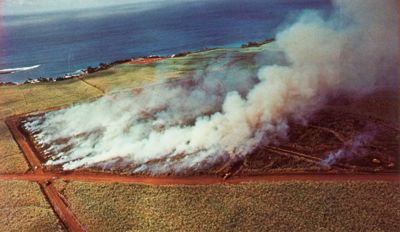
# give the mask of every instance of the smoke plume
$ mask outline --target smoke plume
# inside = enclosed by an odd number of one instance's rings
[[[366,144],[372,140],[374,136],[374,133],[370,132],[369,133],[365,132],[367,133],[363,133],[356,136],[347,143],[341,148],[335,152],[329,153],[327,157],[319,163],[324,166],[331,166],[344,159],[347,160],[352,160],[355,155],[360,156],[364,156],[366,152],[366,150],[362,148]]]
[[[61,165],[67,170],[83,167],[96,166],[111,166],[116,163],[135,164],[135,172],[149,171],[153,173],[178,172],[208,168],[217,162],[230,162],[241,159],[261,144],[267,144],[286,136],[288,129],[288,120],[306,121],[309,116],[323,105],[327,96],[339,90],[362,94],[371,90],[377,85],[387,84],[392,85],[397,80],[398,54],[397,8],[395,0],[376,1],[371,0],[334,1],[335,11],[328,17],[314,11],[308,11],[301,14],[296,22],[276,35],[276,44],[285,56],[287,63],[261,64],[256,72],[237,66],[231,66],[221,71],[228,58],[221,62],[212,61],[208,69],[198,71],[190,80],[146,87],[139,95],[128,92],[111,94],[89,103],[78,104],[62,110],[47,113],[42,117],[33,117],[27,120],[25,127],[33,133],[35,138],[49,157],[48,165]]]

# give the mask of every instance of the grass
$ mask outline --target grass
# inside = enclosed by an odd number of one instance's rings
[[[59,223],[57,218],[42,194],[37,184],[32,182],[16,181],[2,181],[0,184],[0,205],[1,209],[0,214],[0,231],[63,231]]]
[[[76,182],[66,183],[58,180],[57,186],[67,199],[71,208],[88,231],[400,231],[400,184],[377,182],[346,182],[342,183],[326,182],[290,182],[255,184],[195,186],[153,186],[130,184],[107,184]]]
[[[67,199],[69,205],[80,221],[89,231],[281,231],[400,231],[400,184],[378,182],[360,183],[352,182],[344,183],[322,182],[291,182],[256,184],[197,186],[152,186],[129,184],[108,184],[76,182],[67,183],[58,179],[57,186]],[[230,60],[240,67],[253,67],[245,60],[257,60],[256,53],[266,47],[256,48],[240,49],[218,49],[144,65],[121,64],[107,70],[89,75],[84,81],[74,79],[59,82],[0,87],[0,173],[25,172],[28,166],[3,121],[8,116],[42,110],[51,107],[62,106],[95,98],[101,96],[104,91],[114,91],[139,87],[161,78],[176,78],[191,74],[197,70],[204,70],[218,60]],[[29,182],[13,181],[1,181],[0,186],[0,231],[60,231],[58,221],[41,192],[37,184]],[[380,102],[371,98],[371,102],[361,103],[354,108],[363,107],[371,108],[370,103],[380,107]],[[390,112],[384,114],[394,121],[397,115]],[[381,116],[382,110],[377,110],[375,116]],[[388,105],[394,105],[396,98]]]
[[[4,122],[0,121],[0,163],[1,161],[0,170],[0,174],[11,173],[23,173],[27,171],[29,167],[19,148],[18,147],[8,129],[8,128]]]
[[[92,74],[85,78],[85,81],[96,87],[108,92],[135,88],[141,87],[145,84],[150,83],[154,80],[156,71],[154,67],[154,64],[150,65],[141,65],[125,64],[121,64],[113,67],[107,70],[102,71]]]
[[[198,70],[205,70],[218,61],[230,61],[235,62],[235,65],[242,65],[249,69],[252,64],[254,57],[261,51],[265,50],[266,46],[261,47],[243,49],[231,48],[218,49],[195,53],[193,53],[183,57],[178,57],[147,64],[122,64],[114,66],[110,69],[98,72],[88,75],[85,79],[87,82],[105,91],[115,91],[136,88],[143,86],[145,84],[151,83],[159,79],[168,79],[184,77],[189,75]]]
[[[107,70],[91,74],[85,77],[84,81],[77,79],[73,79],[56,82],[52,82],[20,85],[16,86],[0,86],[0,120],[12,115],[32,112],[52,107],[63,106],[101,96],[105,92],[136,88],[141,87],[158,79],[177,78],[190,74],[197,70],[203,70],[220,59],[232,61],[239,66],[241,65],[248,68],[252,65],[254,57],[261,51],[266,49],[266,46],[257,48],[235,49],[217,49],[203,52],[195,53],[185,56],[142,65],[126,64],[117,65]],[[274,49],[269,47],[267,49]]]
[[[59,82],[54,82],[30,84],[14,86],[0,86],[0,120],[12,115],[37,111],[52,107],[62,106],[97,97],[102,95],[102,92],[95,88],[77,79],[72,79]]]
[[[91,86],[79,80],[75,79],[58,82],[29,84],[16,86],[0,86],[0,163],[0,173],[21,173],[27,171],[29,167],[3,120],[7,117],[12,115],[32,112],[52,107],[62,106],[89,99],[101,96],[102,92]]]
[[[196,53],[191,54],[186,56],[143,65],[123,64],[117,65],[111,69],[88,75],[84,80],[75,79],[53,82],[20,85],[16,86],[0,86],[0,160],[2,164],[0,167],[0,173],[4,173],[23,172],[27,170],[27,165],[18,148],[7,129],[3,121],[7,117],[18,114],[28,113],[55,107],[64,106],[79,102],[96,98],[104,94],[103,92],[123,90],[141,87],[146,84],[150,83],[159,78],[175,78],[183,76],[193,72],[198,69],[206,69],[210,61],[229,56],[233,60],[242,57],[251,57],[265,48],[259,48],[235,49],[219,49]]]

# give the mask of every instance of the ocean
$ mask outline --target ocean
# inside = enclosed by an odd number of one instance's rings
[[[110,7],[40,14],[14,15],[4,15],[0,21],[0,70],[23,67],[37,67],[14,73],[0,74],[0,82],[23,82],[29,78],[48,77],[59,77],[90,66],[96,66],[100,63],[108,63],[118,60],[151,55],[168,55],[185,51],[195,51],[203,48],[222,47],[238,47],[242,44],[251,41],[260,41],[274,36],[286,24],[294,20],[301,11],[307,9],[317,9],[328,15],[332,8],[331,2],[327,0],[256,0],[248,1],[221,0],[217,1],[198,1],[146,9],[142,6],[128,4]]]

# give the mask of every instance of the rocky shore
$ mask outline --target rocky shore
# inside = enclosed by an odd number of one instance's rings
[[[66,74],[62,76],[56,77],[41,77],[34,79],[30,78],[24,82],[19,83],[17,82],[0,82],[0,86],[16,85],[27,84],[31,84],[45,82],[53,82],[66,80],[74,78],[83,78],[89,74],[95,73],[101,71],[106,70],[116,65],[127,63],[135,64],[148,63],[146,62],[138,62],[138,60],[147,60],[156,61],[164,59],[171,58],[183,57],[193,53],[195,53],[207,51],[216,49],[218,48],[204,48],[197,51],[186,51],[170,55],[171,56],[163,56],[153,55],[142,57],[133,57],[135,58],[117,60],[110,63],[100,63],[98,66],[94,67],[89,66],[85,69],[79,70],[77,72],[70,74]],[[265,44],[275,41],[275,38],[268,38],[261,42],[256,42],[252,41],[241,45],[240,48],[259,47]]]

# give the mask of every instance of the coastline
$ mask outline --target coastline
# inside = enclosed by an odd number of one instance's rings
[[[19,85],[40,83],[49,82],[54,82],[78,78],[82,79],[91,74],[109,69],[117,65],[122,64],[132,64],[141,65],[156,62],[167,59],[174,58],[183,57],[192,54],[218,49],[217,47],[213,48],[206,48],[208,47],[195,51],[185,51],[174,54],[167,56],[152,55],[141,57],[133,57],[128,59],[124,59],[116,60],[110,63],[99,63],[99,65],[95,67],[88,66],[87,68],[79,70],[71,74],[66,74],[62,76],[56,77],[49,77],[47,78],[43,77],[39,77],[34,79],[30,78],[23,82],[0,82],[0,86],[8,86]],[[276,40],[273,38],[268,38],[260,42],[251,41],[241,45],[241,46],[237,48],[243,49],[253,47],[259,47],[265,44],[271,43]]]

